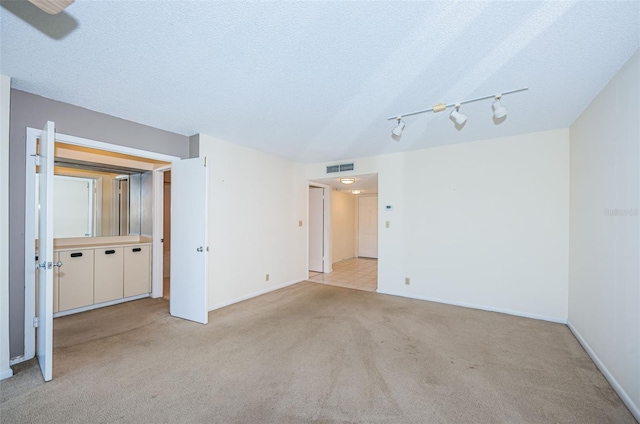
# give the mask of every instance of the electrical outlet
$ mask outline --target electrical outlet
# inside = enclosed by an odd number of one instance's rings
[[[405,285],[410,285],[410,279],[411,278],[407,277],[405,279]]]
[[[298,221],[298,226],[301,227],[303,226],[303,221],[301,220]]]
[[[265,278],[265,282],[266,280],[268,282],[270,277],[268,273],[267,273]]]

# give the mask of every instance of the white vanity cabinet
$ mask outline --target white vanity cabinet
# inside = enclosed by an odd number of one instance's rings
[[[124,247],[124,297],[128,297],[151,292],[151,245],[137,245],[135,246],[128,246]]]
[[[98,244],[95,239],[57,239],[54,243],[54,259],[64,264],[54,271],[54,314],[60,316],[140,298],[148,295],[151,290],[151,241],[141,237],[124,236],[120,237],[102,238]]]
[[[54,282],[54,301],[58,299],[58,308],[54,307],[54,312],[63,311],[82,307],[90,305],[94,303],[93,271],[94,269],[94,249],[76,249],[78,250],[60,251],[55,253],[56,261],[61,261],[64,265],[56,270],[58,293],[56,297],[55,288],[56,284]]]
[[[94,303],[100,303],[117,299],[124,297],[123,283],[124,279],[123,272],[123,247],[108,247],[106,248],[95,249],[94,270]]]

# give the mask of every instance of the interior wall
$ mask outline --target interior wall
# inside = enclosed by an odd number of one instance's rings
[[[462,305],[563,322],[567,319],[569,200],[569,131],[562,129],[357,159],[354,164],[359,173],[378,173],[379,209],[379,292]],[[306,166],[307,179],[325,178],[326,163]],[[405,276],[411,279],[410,285],[405,285]],[[389,228],[385,228],[385,221],[389,221]]]
[[[355,252],[356,222],[355,218],[356,210],[356,201],[357,197],[350,193],[331,189],[331,225],[332,263],[355,257]]]
[[[307,236],[308,228],[306,223],[308,186],[304,174],[304,167],[293,162],[201,134],[199,138],[199,154],[210,161],[208,238],[210,249],[208,257],[209,289],[208,309],[213,309],[297,282],[304,280],[307,274]],[[269,273],[269,281],[265,280]]]
[[[0,74],[0,380],[12,376],[12,371],[9,365],[10,356],[9,343],[9,227],[9,134],[10,110],[10,77]]]
[[[640,54],[637,50],[634,55],[587,108],[571,127],[571,203],[570,226],[569,325],[601,369],[621,395],[638,420],[640,420],[640,254],[639,246],[640,232],[640,148]]]
[[[26,127],[42,128],[48,120],[56,123],[56,132],[129,147],[185,158],[189,157],[189,137],[165,131],[39,96],[16,90],[11,90],[9,150],[9,178],[11,182],[9,190],[9,322],[11,358],[24,354],[24,281],[25,175]]]

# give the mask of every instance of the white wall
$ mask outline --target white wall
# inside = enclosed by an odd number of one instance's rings
[[[640,231],[638,211],[640,204],[640,157],[640,54],[637,50],[634,55],[594,100],[570,128],[571,170],[570,257],[569,292],[569,325],[636,417],[640,422],[640,300],[639,245]]]
[[[379,173],[379,292],[456,304],[563,322],[567,319],[569,197],[569,131],[564,129],[365,158],[354,160],[358,173]],[[326,164],[307,165],[307,179],[323,178]],[[405,277],[411,277],[411,286],[404,285]],[[384,211],[385,205],[393,205],[393,211]],[[388,219],[391,228],[383,228]]]
[[[304,177],[304,168],[290,161],[201,134],[199,138],[199,157],[206,156],[210,162],[209,199],[209,297],[208,302],[210,310],[269,291],[304,280],[307,275],[307,183]],[[267,273],[271,275],[268,282],[264,280]],[[300,219],[304,225],[298,226]]]
[[[8,219],[9,211],[9,204],[8,200],[9,188],[9,132],[10,110],[10,77],[0,74],[0,380],[12,376],[12,371],[9,365],[9,311],[8,304],[9,291],[8,287],[9,281],[9,223]]]
[[[355,206],[356,196],[348,192],[339,191],[331,189],[331,226],[332,263],[355,257],[355,237],[356,233],[355,226],[355,216],[356,210]]]

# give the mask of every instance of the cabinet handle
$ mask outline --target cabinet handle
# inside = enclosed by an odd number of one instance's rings
[[[140,248],[134,248],[133,247],[132,252],[141,252],[142,249]]]
[[[107,250],[106,249],[105,254],[109,255],[110,254],[115,254],[115,250]]]
[[[74,258],[77,257],[82,257],[83,255],[84,254],[80,252],[78,253],[72,253],[71,252],[70,257]]]

